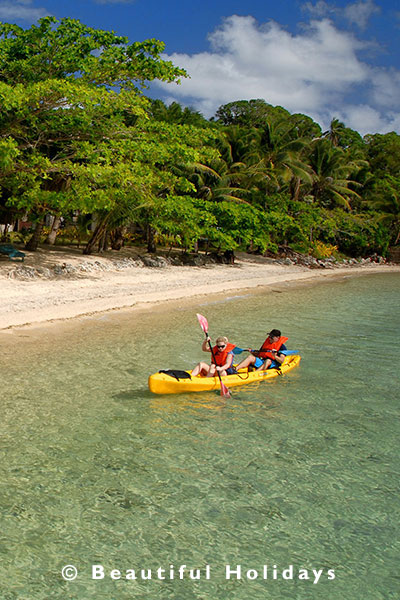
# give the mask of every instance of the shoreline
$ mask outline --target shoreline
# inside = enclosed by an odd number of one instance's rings
[[[222,294],[226,292],[241,291],[285,283],[326,281],[335,277],[377,273],[389,273],[400,272],[400,265],[365,264],[361,266],[345,266],[328,269],[310,269],[304,266],[275,264],[269,260],[244,254],[234,265],[180,266],[129,268],[122,269],[110,268],[110,259],[106,257],[90,257],[91,263],[106,269],[86,274],[82,277],[26,280],[12,279],[9,275],[12,266],[1,264],[0,273],[0,333],[12,333],[16,330],[35,328],[41,325],[55,324],[69,320],[99,315],[106,312],[129,309],[149,308],[170,301],[185,300],[210,294]],[[60,265],[64,259],[82,261],[82,256],[58,253],[56,259]],[[49,256],[47,252],[45,256],[29,256],[26,265],[43,263],[44,258],[49,262]]]

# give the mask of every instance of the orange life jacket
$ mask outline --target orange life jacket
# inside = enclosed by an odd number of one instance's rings
[[[281,347],[289,338],[281,336],[277,341],[273,343],[269,341],[269,337],[265,340],[259,352],[257,352],[257,356],[262,359],[270,358],[273,360],[275,359],[275,355],[268,350],[275,350],[279,351]]]
[[[217,365],[218,366],[223,366],[226,362],[229,352],[231,352],[235,347],[235,345],[233,344],[228,343],[223,351],[219,351],[217,347],[217,345],[213,347],[213,356],[215,357],[215,361],[213,357],[211,362]]]

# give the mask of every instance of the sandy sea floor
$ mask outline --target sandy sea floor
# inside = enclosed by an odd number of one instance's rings
[[[179,299],[187,299],[205,295],[228,292],[231,296],[235,291],[290,282],[301,282],[324,280],[329,277],[374,272],[400,272],[400,265],[380,265],[372,263],[360,266],[343,266],[331,269],[312,269],[296,265],[285,265],[260,257],[240,254],[233,265],[143,267],[131,266],[125,261],[134,255],[128,248],[118,253],[110,251],[101,255],[83,256],[79,250],[58,249],[40,249],[35,253],[27,253],[24,263],[9,261],[5,256],[0,259],[0,331],[12,334],[15,328],[34,326],[124,308],[148,308],[157,304]],[[21,265],[28,268],[50,270],[65,264],[77,268],[77,273],[52,277],[42,276],[20,278],[15,276]],[[79,269],[84,264],[84,270]]]

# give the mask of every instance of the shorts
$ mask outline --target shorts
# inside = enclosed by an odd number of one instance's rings
[[[264,360],[263,360],[258,357],[256,357],[256,362],[255,360],[254,367],[257,369],[259,369],[264,363],[266,359]],[[271,364],[268,368],[268,369],[273,368],[278,368],[282,365],[281,364],[274,360],[273,360]]]

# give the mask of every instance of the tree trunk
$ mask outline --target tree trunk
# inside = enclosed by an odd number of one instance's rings
[[[299,200],[301,181],[302,180],[298,177],[291,181],[291,192],[292,200],[297,201]]]
[[[61,217],[59,216],[55,216],[52,224],[51,229],[44,243],[50,245],[54,245],[56,240],[57,235],[60,225],[61,221]]]
[[[1,236],[0,240],[1,242],[5,242],[9,241],[8,236],[8,232],[9,224],[5,224],[0,226],[0,231],[2,235]]]
[[[32,236],[28,241],[25,246],[25,249],[31,251],[36,251],[38,247],[44,224],[44,220],[42,217],[42,220],[37,222],[36,225],[34,232]]]
[[[98,252],[100,253],[106,251],[108,248],[108,233],[107,228],[105,228],[102,235],[101,235],[98,246]]]
[[[123,226],[115,228],[110,234],[111,246],[112,250],[119,250],[123,247],[124,243],[124,237],[127,228]]]
[[[100,244],[102,239],[104,239],[104,235],[107,230],[107,225],[110,215],[108,215],[97,224],[94,231],[87,244],[83,250],[83,254],[87,255],[93,253],[96,244]]]
[[[147,227],[147,251],[150,253],[155,253],[156,251],[156,246],[154,236],[155,238],[155,232],[154,228],[149,225]]]

